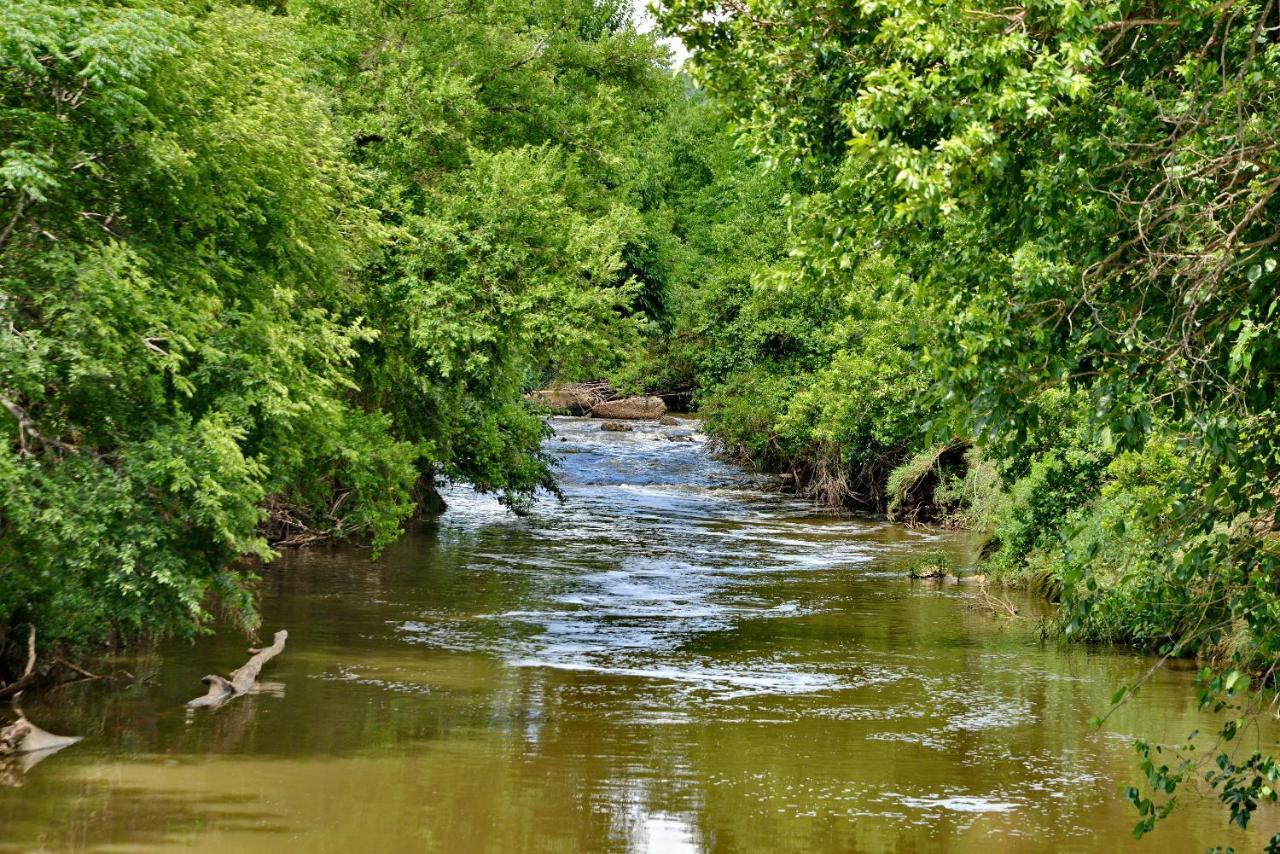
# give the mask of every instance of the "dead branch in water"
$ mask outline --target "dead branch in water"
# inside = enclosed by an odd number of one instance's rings
[[[60,657],[55,657],[54,661],[78,674],[82,677],[81,681],[92,680],[101,680],[103,677]]]
[[[0,758],[17,755],[57,750],[80,741],[83,737],[61,736],[50,733],[33,724],[19,711],[20,717],[12,723],[0,728]]]
[[[20,755],[40,753],[47,754],[80,741],[81,737],[60,736],[50,733],[31,723],[17,704],[23,689],[35,678],[36,654],[36,633],[34,625],[30,625],[27,644],[28,652],[27,661],[22,676],[11,685],[5,687],[3,696],[11,696],[18,719],[0,728],[0,759]],[[21,780],[21,774],[15,777],[7,772],[0,775],[0,781]],[[32,766],[34,762],[25,765],[23,771]]]
[[[985,582],[980,582],[977,594],[977,606],[996,614],[1001,614],[1011,617],[1018,616],[1018,609],[1009,601],[991,593]]]
[[[202,681],[208,688],[207,694],[186,703],[189,708],[217,708],[232,699],[250,692],[255,686],[259,672],[266,663],[283,651],[288,635],[287,630],[280,630],[274,634],[273,643],[268,647],[250,650],[253,655],[246,664],[232,672],[229,680],[215,674],[205,676]]]

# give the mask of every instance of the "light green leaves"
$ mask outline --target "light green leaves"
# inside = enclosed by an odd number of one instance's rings
[[[17,148],[7,148],[0,152],[0,181],[5,189],[38,202],[47,201],[46,193],[57,188],[59,183],[55,173],[56,165],[50,158]]]

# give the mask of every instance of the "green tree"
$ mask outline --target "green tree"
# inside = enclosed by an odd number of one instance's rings
[[[848,4],[669,0],[664,25],[694,49],[698,76],[730,109],[744,136],[763,156],[829,188],[836,207],[821,231],[798,236],[796,251],[821,270],[853,269],[874,255],[891,255],[902,274],[897,294],[930,321],[919,337],[950,427],[1027,464],[1004,467],[1012,479],[1036,479],[1012,488],[1010,514],[1069,537],[1070,504],[1102,502],[1072,524],[1095,524],[1122,505],[1138,542],[1154,539],[1162,568],[1146,566],[1150,547],[1127,548],[1152,584],[1127,585],[1125,596],[1156,597],[1176,592],[1180,616],[1144,636],[1164,635],[1166,652],[1227,655],[1238,669],[1270,673],[1280,653],[1275,515],[1277,454],[1276,226],[1280,205],[1279,22],[1274,2],[1115,2],[1111,0],[1041,0],[1019,4],[877,0]],[[1070,392],[1095,447],[1080,457],[1017,450],[1050,421],[1054,389]],[[1059,577],[1072,626],[1083,626],[1113,592],[1114,565],[1100,577],[1087,559],[1068,561]],[[1178,448],[1179,474],[1149,469],[1137,483],[1116,469],[1096,479],[1107,457],[1170,442]],[[1223,767],[1241,768],[1214,781],[1231,796],[1235,820],[1245,823],[1257,799],[1275,799],[1263,783],[1240,789],[1257,764],[1235,764],[1224,757]],[[1126,483],[1124,500],[1097,491],[1110,478]],[[1136,607],[1134,613],[1170,615],[1158,608]],[[1154,763],[1151,780],[1169,784]]]
[[[345,159],[322,98],[306,86],[292,28],[278,18],[245,8],[218,8],[201,17],[152,8],[19,0],[0,9],[2,230],[0,238],[0,387],[7,447],[0,465],[0,627],[32,622],[49,642],[193,628],[206,622],[210,595],[218,596],[251,623],[249,557],[267,558],[263,506],[274,499],[296,503],[314,497],[305,485],[319,473],[351,498],[343,510],[346,523],[379,539],[391,536],[409,509],[413,448],[390,437],[385,418],[351,409],[347,401],[356,347],[375,334],[343,309],[354,289],[355,256],[379,238],[375,216],[357,202],[359,175]]]
[[[619,364],[652,322],[626,258],[643,227],[622,186],[633,167],[636,137],[683,96],[653,38],[635,33],[624,5],[587,2],[391,4],[366,0],[264,4],[19,0],[0,9],[0,424],[0,635],[31,622],[47,644],[89,642],[206,627],[215,601],[252,627],[254,570],[276,545],[333,536],[388,542],[411,514],[430,507],[440,477],[473,484],[519,509],[555,483],[541,448],[546,428],[520,394],[545,376],[601,373]]]

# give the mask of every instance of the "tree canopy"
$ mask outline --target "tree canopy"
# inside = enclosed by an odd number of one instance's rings
[[[587,2],[483,3],[302,2],[285,7],[175,2],[110,3],[22,0],[0,9],[0,395],[10,447],[0,466],[0,627],[36,623],[45,642],[82,641],[206,627],[215,601],[251,624],[253,567],[277,544],[333,536],[389,542],[413,514],[431,506],[439,479],[468,482],[519,509],[554,482],[541,448],[545,427],[520,393],[548,376],[609,370],[651,322],[625,257],[643,238],[643,221],[628,192],[635,134],[683,94],[653,37],[636,34],[624,6]]]
[[[939,500],[972,504],[977,480],[1001,494],[984,505],[998,572],[1033,581],[1063,598],[1062,629],[1078,636],[1137,641],[1173,655],[1198,654],[1217,665],[1205,673],[1205,707],[1234,701],[1250,672],[1269,685],[1280,653],[1280,558],[1275,531],[1277,465],[1277,247],[1280,243],[1280,12],[1274,2],[1128,2],[1057,0],[1013,4],[907,0],[796,4],[785,0],[669,0],[662,21],[693,49],[698,79],[728,108],[743,140],[776,168],[798,176],[812,189],[789,198],[796,282],[818,279],[859,300],[858,269],[894,265],[869,294],[910,305],[915,319],[901,326],[916,368],[930,377],[926,423],[937,442],[967,437],[979,446],[965,466],[933,475]],[[1241,825],[1258,799],[1272,799],[1273,760],[1258,755],[1242,765],[1224,755],[1219,787]],[[1162,767],[1153,752],[1144,759],[1150,782],[1163,795],[1193,766]],[[888,479],[902,493],[940,456],[924,448],[924,467]],[[1166,807],[1135,794],[1147,830]],[[794,398],[775,432],[796,422]]]

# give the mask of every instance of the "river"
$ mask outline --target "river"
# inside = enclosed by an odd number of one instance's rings
[[[1175,743],[1198,725],[1187,666],[1166,667],[1100,731],[1089,724],[1117,686],[1147,670],[1149,658],[1123,650],[1066,649],[1041,637],[1036,602],[1019,598],[1019,618],[999,618],[976,607],[972,585],[941,586],[904,578],[904,565],[928,551],[946,550],[960,566],[974,559],[970,538],[822,512],[712,458],[701,441],[670,441],[666,429],[648,423],[628,433],[601,433],[598,421],[553,420],[565,502],[544,501],[526,518],[513,517],[488,498],[452,489],[449,511],[373,559],[360,547],[316,548],[284,554],[263,580],[264,636],[287,627],[289,646],[264,670],[265,690],[214,711],[184,709],[205,673],[230,671],[245,659],[246,639],[232,631],[111,663],[150,681],[129,687],[89,682],[27,698],[26,712],[48,730],[87,736],[0,788],[0,850],[446,852],[881,852],[1197,851],[1218,843],[1256,849],[1260,836],[1229,831],[1220,805],[1194,791],[1155,834],[1138,844],[1130,834],[1137,817],[1119,790],[1136,776],[1134,734]]]

